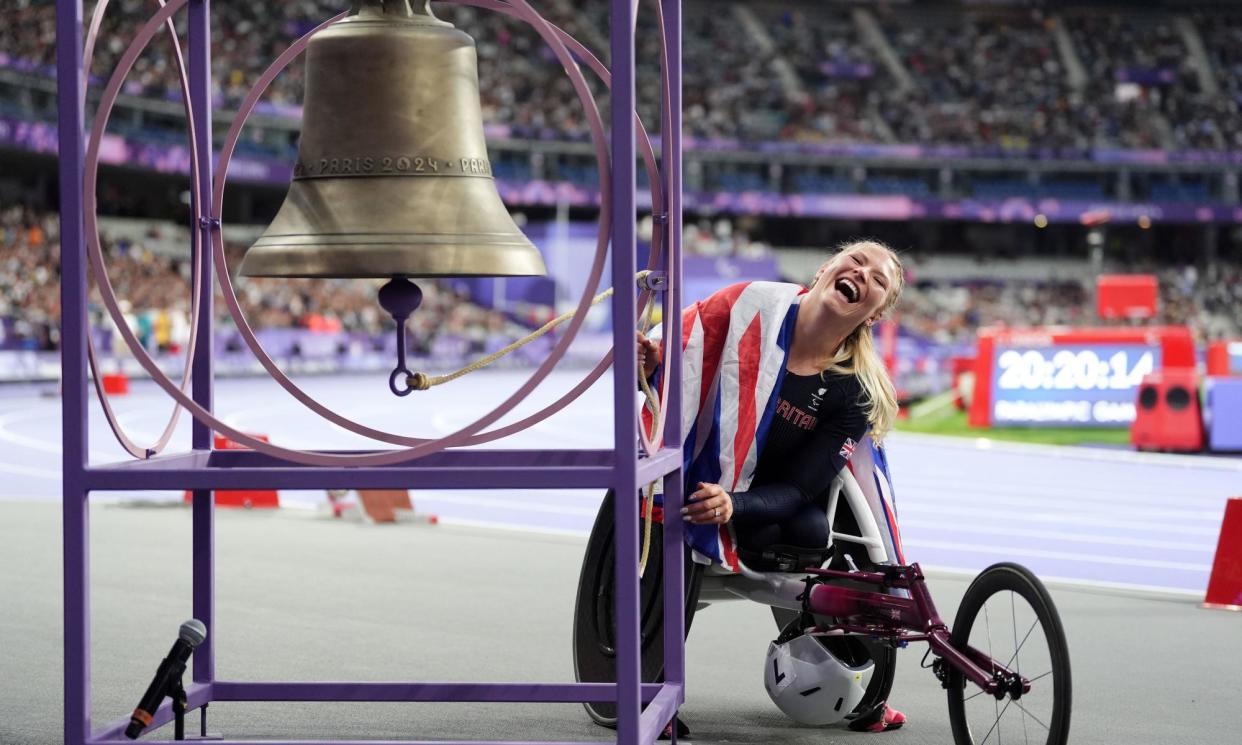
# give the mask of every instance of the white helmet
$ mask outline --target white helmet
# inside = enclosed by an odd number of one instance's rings
[[[790,719],[809,725],[823,725],[835,723],[849,715],[862,699],[874,670],[874,663],[869,660],[857,666],[850,666],[833,655],[815,636],[803,634],[783,643],[775,641],[770,644],[765,661],[764,683],[770,698]]]

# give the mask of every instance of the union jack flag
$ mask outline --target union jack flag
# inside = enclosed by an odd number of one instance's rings
[[[807,290],[796,284],[757,281],[734,284],[683,310],[683,372],[682,387],[683,476],[686,496],[696,490],[699,482],[720,484],[728,492],[748,490],[775,411],[797,314],[797,297]],[[686,540],[700,559],[716,563],[736,573],[739,569],[732,525],[685,525]],[[847,460],[853,455],[857,443],[850,439],[841,453]],[[652,427],[650,413],[645,407],[642,413],[646,428]],[[875,449],[866,436],[863,451]]]
[[[806,290],[793,284],[758,281],[733,284],[683,310],[683,383],[682,390],[683,474],[687,494],[694,492],[699,482],[720,484],[726,491],[746,491],[753,479],[757,458],[773,418],[796,314],[796,298]],[[687,542],[702,557],[737,572],[736,541],[730,525],[685,525]],[[650,413],[643,409],[644,423],[650,427]]]
[[[847,438],[843,444],[839,453],[840,457],[841,457],[848,461],[852,458],[856,444],[852,438]]]

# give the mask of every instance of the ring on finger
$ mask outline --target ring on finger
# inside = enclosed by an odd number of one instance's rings
[[[714,508],[713,517],[719,517],[720,511],[720,510],[718,507]]]

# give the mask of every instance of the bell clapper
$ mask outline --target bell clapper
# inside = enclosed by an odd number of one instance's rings
[[[413,392],[416,388],[412,382],[415,374],[407,367],[406,330],[405,325],[409,316],[421,305],[423,294],[419,287],[403,276],[396,276],[380,288],[378,295],[379,303],[393,318],[397,325],[397,365],[390,375],[389,382],[390,389],[396,396],[406,396]],[[398,386],[398,378],[405,384],[403,388]]]

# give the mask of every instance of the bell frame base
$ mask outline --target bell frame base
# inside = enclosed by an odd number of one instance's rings
[[[187,715],[209,703],[221,702],[496,702],[519,703],[578,703],[616,701],[617,684],[603,683],[457,683],[239,682],[217,681],[213,683],[196,683],[186,688],[188,703]],[[684,701],[683,686],[677,683],[642,684],[640,701],[647,706],[640,716],[639,733],[642,743],[653,743]],[[455,740],[306,740],[238,739],[217,735],[195,737],[187,735],[186,740],[210,741],[222,745],[432,745],[466,745],[470,743],[497,745],[539,745],[531,741]],[[83,741],[83,745],[127,745],[133,742],[122,735],[130,720],[124,719],[115,722]],[[165,702],[154,715],[150,729],[172,723],[173,713],[169,702]],[[142,743],[176,743],[185,741],[143,738]],[[556,745],[578,745],[572,741],[558,740]],[[599,745],[600,740],[582,742]]]

